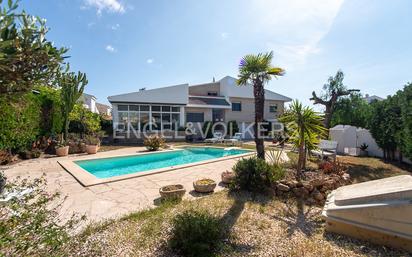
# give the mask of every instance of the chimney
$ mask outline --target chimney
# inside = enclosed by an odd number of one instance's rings
[[[215,77],[213,77],[213,83],[215,83]]]

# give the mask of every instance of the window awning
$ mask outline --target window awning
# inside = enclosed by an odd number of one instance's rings
[[[189,99],[187,107],[196,107],[215,108],[229,108],[232,106],[231,105],[225,98],[205,97],[194,96],[190,96]]]

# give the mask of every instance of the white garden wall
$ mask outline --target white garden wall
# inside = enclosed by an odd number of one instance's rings
[[[338,125],[330,129],[330,139],[338,142],[338,146],[337,151],[340,154],[344,154],[344,148],[358,148],[364,143],[368,145],[368,152],[370,156],[383,157],[383,152],[381,148],[379,148],[374,139],[370,133],[369,130],[361,128],[357,128],[353,126],[343,125]]]

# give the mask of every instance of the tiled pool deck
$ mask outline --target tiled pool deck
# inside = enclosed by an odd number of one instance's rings
[[[183,184],[187,191],[185,198],[195,198],[190,193],[193,189],[192,183],[197,179],[204,178],[211,178],[218,182],[221,181],[220,174],[226,170],[230,170],[239,158],[231,159],[189,167],[141,177],[132,178],[120,181],[102,184],[88,187],[84,187],[71,175],[59,165],[58,161],[71,160],[76,160],[91,157],[86,155],[71,155],[67,157],[43,158],[24,161],[11,166],[6,167],[5,174],[11,180],[18,176],[35,178],[45,174],[48,185],[47,188],[50,192],[57,191],[61,192],[63,196],[67,196],[62,206],[60,213],[63,218],[68,217],[73,213],[77,213],[86,214],[89,220],[99,221],[104,219],[117,217],[131,212],[147,208],[154,206],[154,201],[160,197],[158,190],[161,186],[178,183]],[[144,151],[144,147],[131,147],[122,149],[98,153],[92,157],[96,158],[123,155],[129,155],[138,152]],[[219,184],[216,189],[218,191],[224,188]]]

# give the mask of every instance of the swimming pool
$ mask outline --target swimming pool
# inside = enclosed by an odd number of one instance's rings
[[[225,157],[236,156],[251,153],[251,151],[241,149],[204,147],[185,147],[185,148],[169,151],[116,157],[105,158],[75,161],[73,162],[98,179],[104,179],[127,175],[131,174],[142,173],[147,171],[156,170],[167,168],[173,168],[195,163],[224,158]]]

